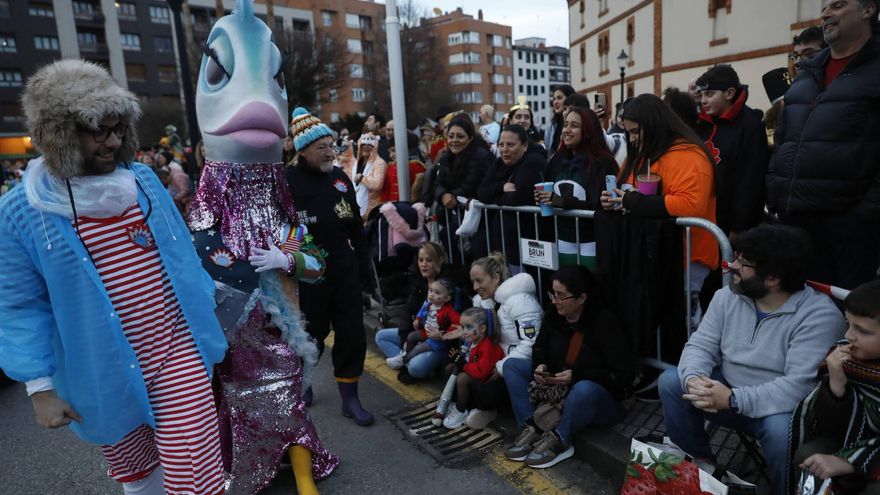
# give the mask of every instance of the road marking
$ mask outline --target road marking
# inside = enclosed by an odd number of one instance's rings
[[[544,474],[544,471],[528,467],[523,462],[511,461],[504,457],[502,449],[497,448],[483,456],[484,464],[523,494],[534,495],[574,494],[585,493],[575,487],[570,486],[564,489],[556,482]],[[383,356],[367,348],[364,366],[365,371],[383,383],[407,401],[413,403],[425,402],[437,398],[441,391],[420,383],[409,385],[403,384],[397,380],[397,372],[389,368]],[[325,340],[325,345],[328,349],[333,347],[335,333],[331,333]]]

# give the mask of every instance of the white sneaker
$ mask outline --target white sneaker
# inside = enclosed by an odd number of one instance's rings
[[[455,429],[461,427],[465,422],[468,416],[468,410],[460,411],[456,404],[451,404],[443,421],[443,426],[448,429]]]
[[[473,409],[469,413],[465,422],[470,429],[481,430],[487,427],[486,426],[497,418],[498,414],[496,410],[487,410]]]
[[[398,355],[391,357],[387,358],[386,361],[387,365],[392,369],[397,370],[401,369],[404,364],[405,351],[401,351]]]

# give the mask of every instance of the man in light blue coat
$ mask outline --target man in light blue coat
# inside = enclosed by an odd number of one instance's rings
[[[761,225],[737,236],[735,245],[738,255],[730,269],[733,273],[733,284],[717,291],[698,329],[685,345],[677,369],[669,369],[660,376],[659,390],[667,432],[671,440],[686,452],[696,457],[713,459],[704,420],[753,435],[760,441],[764,457],[772,473],[773,493],[783,493],[786,481],[788,438],[792,412],[800,401],[815,385],[818,366],[832,345],[841,338],[846,328],[842,314],[828,297],[805,285],[805,271],[809,264],[809,240],[803,232],[792,227]]]
[[[121,482],[126,493],[180,493],[168,485],[163,488],[163,469],[169,458],[151,437],[168,424],[157,390],[177,356],[189,353],[191,371],[181,375],[179,383],[200,394],[181,398],[193,407],[201,405],[207,439],[216,433],[216,418],[210,386],[211,369],[225,356],[226,342],[214,313],[214,285],[196,256],[188,229],[155,174],[146,166],[132,162],[137,145],[134,125],[141,112],[135,96],[117,84],[103,67],[79,60],[62,60],[42,68],[28,81],[22,100],[30,133],[42,156],[30,162],[22,185],[0,198],[0,250],[6,262],[0,273],[0,367],[12,379],[26,383],[39,424],[50,429],[69,425],[82,439],[105,446],[111,477]],[[223,487],[219,445],[208,445],[203,474],[186,493],[208,493],[208,486]],[[142,434],[143,463],[116,467],[109,457],[115,447],[117,455],[134,445],[133,432]],[[115,228],[122,241],[112,247],[86,227],[106,225],[106,236],[125,218],[133,218],[128,228]],[[153,273],[119,261],[119,255],[152,263]],[[159,281],[150,299],[144,295],[150,276]],[[155,323],[143,323],[154,314],[160,314]],[[121,279],[127,285],[113,287]]]

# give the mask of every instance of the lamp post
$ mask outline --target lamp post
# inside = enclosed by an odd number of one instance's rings
[[[187,121],[188,135],[192,147],[197,146],[201,138],[196,116],[194,93],[190,71],[188,52],[181,14],[183,0],[166,0],[172,12],[177,48],[177,59],[180,71],[180,83],[183,91],[184,103],[184,107]]]
[[[620,53],[617,57],[617,63],[620,70],[620,104],[622,105],[624,98],[624,87],[626,67],[629,60],[629,55],[622,49]]]

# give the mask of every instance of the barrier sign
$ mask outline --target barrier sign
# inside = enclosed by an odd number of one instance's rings
[[[522,264],[552,270],[554,271],[558,269],[558,251],[556,243],[529,239],[521,239],[520,253]]]

